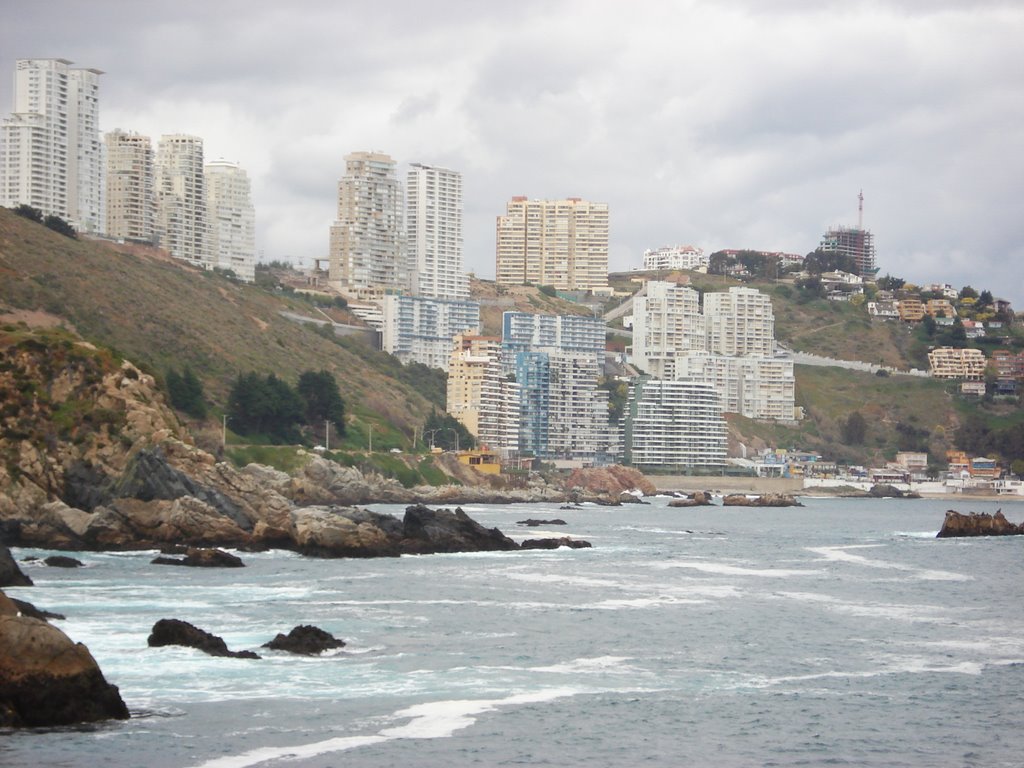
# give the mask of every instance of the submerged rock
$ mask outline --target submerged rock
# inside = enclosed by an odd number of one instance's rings
[[[238,557],[222,550],[206,548],[187,548],[184,558],[179,558],[159,556],[150,562],[154,564],[195,567],[223,567],[227,568],[244,567],[244,562]]]
[[[188,622],[176,619],[161,619],[155,623],[147,642],[150,647],[158,647],[170,645],[178,645],[195,648],[212,656],[255,659],[261,658],[253,651],[243,651],[233,652],[228,649],[223,639],[196,627]]]
[[[1024,535],[1024,523],[1019,525],[1009,522],[999,509],[992,515],[985,513],[971,513],[967,515],[951,510],[947,510],[941,530],[937,534],[937,538],[954,537]]]
[[[520,544],[520,548],[525,550],[542,549],[550,550],[565,547],[574,549],[581,548],[591,548],[592,546],[590,542],[583,540],[578,540],[567,537],[553,538],[531,539],[525,540]]]
[[[517,521],[517,525],[524,525],[530,527],[538,527],[544,525],[567,525],[566,521],[557,518],[548,520],[530,518],[525,520]]]
[[[128,719],[129,712],[116,687],[107,682],[94,659],[83,644],[75,643],[59,629],[42,620],[25,616],[13,602],[0,592],[0,727],[19,727],[59,726],[110,719]]]
[[[84,564],[77,559],[69,556],[61,555],[53,555],[45,558],[43,562],[49,567],[68,568],[73,568],[82,567]]]
[[[317,627],[309,625],[300,625],[295,627],[286,635],[280,633],[272,640],[262,646],[274,650],[279,650],[302,655],[317,655],[326,650],[344,647],[346,643],[327,632]]]
[[[771,493],[753,497],[750,497],[744,494],[733,494],[725,496],[723,500],[723,506],[777,507],[804,506],[795,497],[789,494],[783,494]]]

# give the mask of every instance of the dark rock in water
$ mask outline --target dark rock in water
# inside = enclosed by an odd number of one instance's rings
[[[560,506],[559,509],[566,510],[579,510],[583,508],[575,504],[566,504]]]
[[[544,520],[531,518],[526,520],[517,521],[517,525],[523,525],[531,527],[536,527],[544,525],[567,525],[566,521],[559,519]]]
[[[942,527],[937,535],[938,538],[955,537],[1024,535],[1024,523],[1017,525],[1008,521],[999,509],[993,515],[972,513],[965,515],[949,509],[946,513]]]
[[[592,548],[591,543],[584,540],[576,540],[569,537],[563,537],[561,538],[554,538],[532,539],[525,540],[520,544],[520,548],[525,550],[542,549],[557,549],[564,546],[572,549],[581,548]]]
[[[150,562],[153,564],[196,567],[223,567],[227,568],[244,567],[244,562],[236,556],[222,550],[206,548],[186,548],[184,558],[178,558],[159,556]]]
[[[326,650],[344,647],[346,643],[318,627],[307,625],[299,625],[292,629],[287,636],[279,633],[274,639],[262,646],[267,648],[305,655],[317,655]]]
[[[0,545],[0,587],[8,587],[33,586],[32,580],[22,572],[7,547]]]
[[[45,558],[43,562],[49,567],[68,568],[74,568],[81,567],[85,564],[75,558],[62,555],[53,555]]]
[[[668,506],[672,508],[680,508],[700,506],[707,506],[712,505],[711,496],[709,493],[698,491],[690,495],[684,495],[683,497],[674,499],[673,501],[669,502]]]
[[[120,695],[117,687],[108,683],[87,648],[81,643],[75,644],[60,630],[41,620],[18,614],[19,608],[0,592],[0,727],[28,727],[59,726],[110,719],[128,719],[129,712]]]
[[[45,621],[49,621],[50,619],[63,620],[67,619],[65,615],[40,609],[31,603],[15,598],[10,598],[21,614],[21,615]]]
[[[646,505],[650,503],[646,501],[641,497],[629,492],[622,492],[618,498],[620,503],[625,504],[642,504]]]
[[[147,642],[150,647],[158,647],[170,645],[178,645],[195,648],[212,656],[255,659],[261,658],[252,651],[231,652],[227,647],[225,641],[221,638],[196,627],[185,621],[174,619],[161,619],[155,623]]]
[[[731,494],[723,498],[723,506],[777,507],[803,506],[796,498],[788,494],[781,494],[771,493],[751,498],[744,494]]]
[[[889,498],[918,499],[922,497],[917,492],[903,491],[890,484],[874,484],[867,493],[868,496],[875,498]]]
[[[446,509],[432,510],[422,505],[407,506],[403,522],[403,539],[400,546],[404,553],[415,554],[496,551],[511,551],[519,548],[517,544],[496,528],[487,529],[472,519],[459,507],[453,512]]]

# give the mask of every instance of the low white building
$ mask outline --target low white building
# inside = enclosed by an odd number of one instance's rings
[[[654,250],[649,249],[644,252],[643,259],[643,271],[655,271],[679,269],[692,270],[706,269],[709,264],[709,257],[705,255],[703,250],[690,245],[682,246],[662,247]]]

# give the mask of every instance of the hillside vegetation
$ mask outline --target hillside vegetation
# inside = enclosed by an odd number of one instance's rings
[[[161,379],[169,369],[190,366],[201,378],[210,401],[223,406],[232,381],[242,372],[273,372],[293,385],[303,370],[326,370],[333,374],[346,403],[350,422],[349,439],[364,446],[372,423],[377,449],[405,445],[433,408],[444,405],[437,401],[437,388],[397,374],[394,358],[283,318],[280,311],[308,312],[305,302],[232,281],[217,274],[190,268],[153,248],[117,246],[107,242],[68,239],[0,207],[0,323],[15,323],[19,320],[65,326],[91,341],[108,347]]]

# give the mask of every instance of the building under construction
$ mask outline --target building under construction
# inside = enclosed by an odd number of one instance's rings
[[[840,227],[830,228],[823,236],[819,247],[821,251],[849,256],[854,264],[856,275],[867,278],[873,278],[878,272],[873,234],[863,228],[863,193],[858,195],[859,205],[858,227]]]

